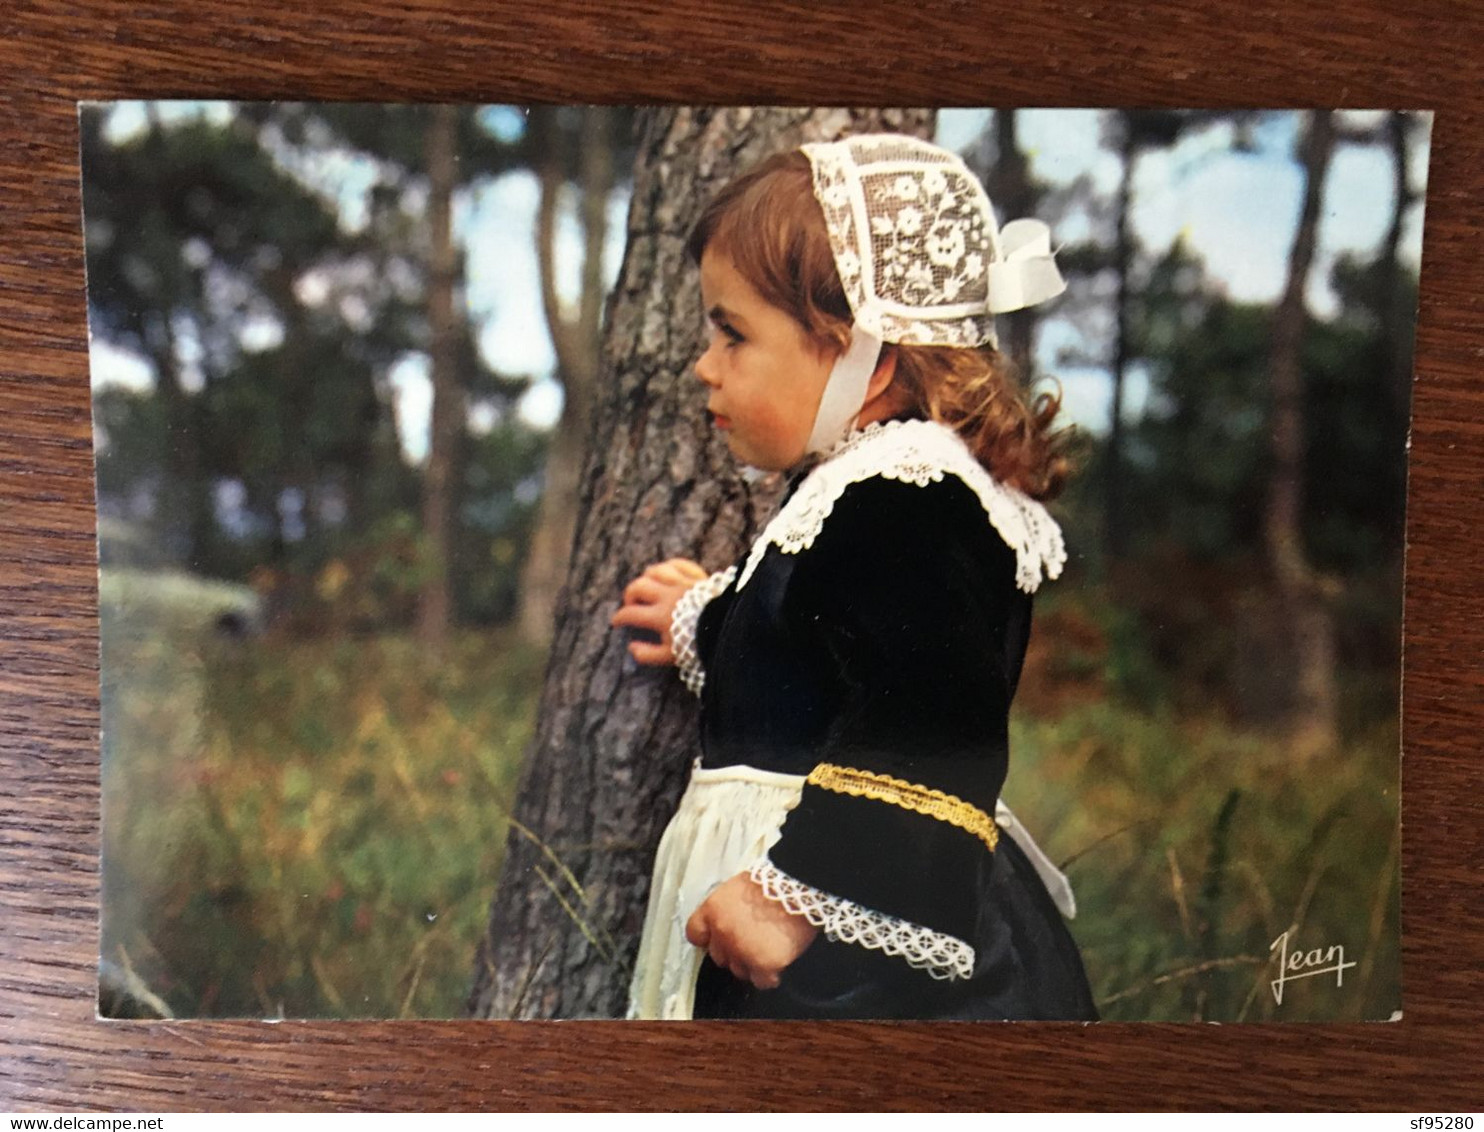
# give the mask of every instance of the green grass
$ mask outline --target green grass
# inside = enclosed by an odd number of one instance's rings
[[[1400,1006],[1398,931],[1398,809],[1395,732],[1385,729],[1302,763],[1277,739],[1237,731],[1215,719],[1161,717],[1102,702],[1078,706],[1053,720],[1017,719],[1006,798],[1055,860],[1064,863],[1080,904],[1072,929],[1081,946],[1100,1009],[1108,1019],[1234,1021],[1384,1019]],[[1346,971],[1343,987],[1330,975],[1289,983],[1279,1007],[1267,983],[1278,971],[1268,946],[1291,927],[1289,950],[1340,945],[1357,967]]]
[[[533,724],[543,658],[500,632],[464,633],[437,667],[404,637],[220,640],[208,628],[224,595],[205,590],[166,601],[104,602],[104,962],[140,980],[180,1016],[442,1017],[460,1015],[503,848],[506,816]],[[1351,726],[1339,750],[1301,761],[1279,740],[1227,724],[1218,709],[1174,711],[1174,689],[1144,662],[1135,637],[1106,648],[1089,625],[1045,618],[1052,663],[1031,674],[1014,721],[1007,801],[1073,881],[1080,912],[1072,924],[1105,1018],[1228,1021],[1386,1018],[1399,1005],[1396,720],[1375,705],[1396,691],[1378,677],[1347,676],[1341,694],[1381,722]],[[1353,962],[1342,988],[1324,976],[1289,984],[1282,1007],[1272,1001],[1270,943],[1291,926],[1291,950],[1342,945]],[[1124,681],[1102,665],[1136,666],[1140,679]]]
[[[104,610],[104,961],[139,978],[178,1015],[285,1017],[436,1017],[460,1015],[503,847],[505,820],[533,720],[542,656],[499,633],[470,633],[457,638],[445,663],[432,667],[411,640],[391,637],[292,642],[272,638],[230,643],[199,632],[190,620],[111,616]]]

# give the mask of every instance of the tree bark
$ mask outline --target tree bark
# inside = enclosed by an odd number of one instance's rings
[[[1027,158],[1019,146],[1017,132],[1017,112],[1013,109],[997,109],[994,114],[996,145],[996,161],[987,178],[987,187],[1000,224],[1021,218],[1035,216],[1038,194],[1031,178]],[[999,320],[1005,331],[1001,348],[1028,382],[1033,378],[1035,369],[1034,344],[1038,315],[1034,307],[1003,314]]]
[[[1121,173],[1115,212],[1115,270],[1116,276],[1114,349],[1111,365],[1110,425],[1106,448],[1107,470],[1105,478],[1105,547],[1110,559],[1120,558],[1125,548],[1122,460],[1123,454],[1123,406],[1126,371],[1130,354],[1129,331],[1129,278],[1133,259],[1132,238],[1129,227],[1134,171],[1140,153],[1133,114],[1125,111],[1121,116],[1123,129],[1120,147]]]
[[[1388,116],[1385,133],[1392,155],[1395,201],[1393,215],[1382,249],[1383,277],[1379,306],[1388,348],[1394,401],[1400,419],[1405,422],[1409,416],[1413,366],[1415,307],[1407,298],[1407,289],[1402,284],[1405,271],[1399,257],[1405,220],[1418,195],[1409,179],[1409,115],[1403,111],[1392,111]]]
[[[777,479],[752,487],[745,482],[708,426],[690,366],[699,349],[702,326],[697,273],[684,257],[684,243],[705,202],[731,178],[773,152],[805,142],[882,129],[926,135],[933,125],[930,111],[681,108],[642,114],[625,259],[609,305],[596,413],[581,483],[576,539],[533,740],[508,835],[504,868],[477,961],[469,1008],[476,1017],[620,1016],[645,908],[654,850],[697,750],[696,704],[671,671],[638,668],[625,652],[626,636],[607,627],[624,585],[649,562],[685,554],[716,570],[735,560],[777,496]]]
[[[180,353],[173,319],[175,302],[193,305],[193,297],[178,293],[168,295],[162,309],[151,316],[143,313],[143,320],[153,324],[154,333],[141,334],[155,372],[158,392],[164,402],[169,440],[165,455],[165,475],[159,490],[158,524],[171,560],[190,570],[205,572],[209,562],[209,546],[215,531],[210,479],[204,472],[201,448],[203,418],[199,397],[187,391],[182,380]],[[156,102],[145,102],[144,112],[148,130],[145,144],[153,154],[157,168],[168,168],[163,125]]]
[[[451,232],[452,198],[456,180],[458,108],[438,105],[430,110],[426,143],[426,167],[429,186],[429,265],[427,286],[428,344],[432,398],[429,449],[423,484],[423,534],[429,572],[418,596],[417,637],[430,655],[442,655],[451,616],[450,564],[452,556],[455,449],[462,434],[465,409],[457,369],[458,345],[454,311],[458,253]]]
[[[1290,256],[1285,289],[1274,314],[1271,352],[1272,402],[1270,431],[1273,469],[1265,520],[1265,541],[1275,586],[1284,651],[1293,670],[1292,694],[1284,715],[1297,753],[1308,756],[1334,744],[1338,731],[1333,631],[1320,583],[1307,559],[1302,539],[1304,456],[1304,418],[1301,350],[1306,319],[1305,292],[1314,255],[1323,189],[1334,144],[1333,120],[1330,111],[1313,111],[1300,148],[1305,175],[1304,201]]]
[[[543,475],[543,493],[522,576],[517,621],[522,637],[533,644],[549,645],[574,535],[582,462],[592,418],[592,405],[598,378],[603,294],[602,256],[607,234],[607,204],[615,182],[613,139],[610,134],[612,111],[603,107],[584,108],[579,140],[579,214],[584,237],[584,255],[579,302],[574,316],[562,310],[555,283],[555,220],[558,194],[566,182],[566,171],[558,149],[553,110],[533,107],[530,126],[538,135],[544,158],[538,173],[541,189],[537,229],[537,247],[543,305],[557,360],[557,376],[563,388],[562,415],[553,433]]]

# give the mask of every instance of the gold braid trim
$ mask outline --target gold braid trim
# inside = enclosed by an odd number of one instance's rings
[[[997,847],[998,832],[992,817],[981,809],[953,795],[886,775],[821,762],[807,776],[806,782],[826,790],[888,803],[953,825],[977,837],[993,850]]]

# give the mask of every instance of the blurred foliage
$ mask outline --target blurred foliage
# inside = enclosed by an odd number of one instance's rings
[[[152,602],[115,603],[111,583],[104,600],[104,961],[133,972],[178,1015],[236,1016],[429,1017],[457,1015],[467,989],[469,961],[487,916],[490,878],[497,874],[521,753],[531,731],[542,658],[503,634],[462,634],[442,666],[432,667],[408,638],[340,636],[308,642],[280,638],[230,639],[202,629],[225,598],[214,590]]]
[[[540,477],[548,447],[547,438],[511,420],[468,443],[464,469],[461,514],[463,536],[455,552],[453,572],[459,616],[465,623],[505,623],[514,617],[519,597],[520,569],[530,542],[542,490]]]
[[[1125,466],[1131,523],[1142,539],[1173,538],[1204,560],[1243,555],[1261,545],[1268,470],[1270,308],[1225,300],[1205,278],[1199,261],[1177,240],[1139,295],[1134,335],[1151,371],[1151,407],[1129,429]],[[1342,302],[1340,318],[1310,321],[1304,338],[1305,431],[1304,534],[1311,558],[1322,572],[1395,571],[1400,556],[1405,495],[1408,388],[1392,375],[1391,327],[1384,324],[1377,281],[1393,269],[1389,262],[1348,259],[1338,262],[1332,280]],[[1415,297],[1415,279],[1404,280]]]
[[[1082,438],[1082,466],[1057,508],[1072,551],[1071,586],[1084,588],[1108,647],[1110,690],[1140,708],[1170,707],[1184,712],[1215,708],[1230,720],[1260,722],[1280,697],[1284,668],[1274,664],[1273,644],[1280,639],[1264,551],[1263,519],[1269,490],[1269,308],[1228,301],[1206,278],[1201,264],[1178,240],[1156,264],[1134,305],[1131,334],[1151,373],[1147,411],[1125,429],[1123,462],[1126,552],[1111,561],[1102,548],[1108,451],[1102,438]],[[1409,387],[1396,369],[1393,336],[1400,332],[1384,312],[1396,301],[1382,286],[1388,278],[1404,287],[1401,308],[1415,309],[1415,277],[1397,275],[1386,261],[1339,260],[1331,280],[1343,303],[1338,318],[1309,321],[1303,356],[1306,404],[1303,532],[1307,553],[1321,577],[1321,597],[1336,628],[1336,661],[1347,728],[1363,728],[1397,715]]]
[[[402,561],[404,548],[386,532],[421,505],[423,471],[400,452],[391,372],[428,350],[422,134],[427,107],[275,104],[234,105],[225,115],[170,115],[145,103],[143,128],[121,139],[109,136],[107,106],[88,106],[82,116],[90,318],[95,335],[147,363],[152,388],[101,387],[95,398],[100,512],[146,531],[165,559],[199,573],[241,581],[265,572],[277,579],[271,613],[313,622],[321,611],[295,604],[352,559],[367,567],[367,548],[382,542]],[[492,371],[476,347],[477,327],[464,317],[454,349],[460,394],[496,425],[463,437],[450,510],[470,528],[454,541],[454,601],[461,621],[489,623],[510,614],[524,524],[537,496],[546,435],[523,424],[515,410],[529,378]],[[472,106],[459,116],[461,188],[521,167],[528,158],[522,136],[496,137]],[[395,628],[408,614],[396,600],[373,612],[363,601],[356,617],[385,613]],[[353,192],[349,169],[367,182]]]

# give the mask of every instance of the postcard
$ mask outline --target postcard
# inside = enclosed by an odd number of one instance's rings
[[[1408,432],[1430,114],[1398,111],[451,106],[131,101],[83,104],[80,119],[98,508],[103,798],[101,1018],[801,1018],[1315,1022],[1400,1018],[1400,670]]]

